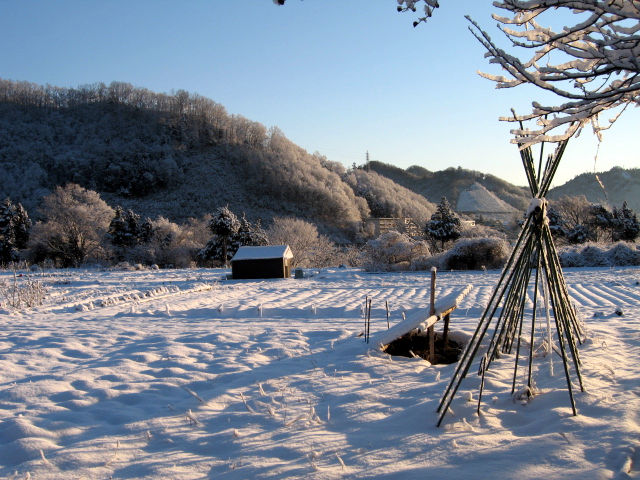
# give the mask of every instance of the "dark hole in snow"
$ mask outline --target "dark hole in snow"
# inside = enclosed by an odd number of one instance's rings
[[[389,343],[383,350],[390,355],[412,358],[418,356],[426,360],[429,360],[429,345],[427,333],[420,333],[414,331],[406,334]],[[449,338],[445,347],[441,333],[435,333],[435,359],[434,364],[449,364],[457,362],[462,352],[464,345]]]

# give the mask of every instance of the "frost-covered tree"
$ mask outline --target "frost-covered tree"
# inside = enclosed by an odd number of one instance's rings
[[[143,237],[141,243],[128,251],[127,255],[132,261],[149,264],[155,264],[161,267],[168,267],[183,268],[188,267],[192,264],[196,254],[201,246],[194,238],[192,230],[176,224],[163,217],[159,217],[154,220],[146,220],[142,225],[148,225],[143,232],[148,237]]]
[[[584,243],[593,239],[593,230],[588,227],[590,226],[583,224],[577,224],[569,228],[566,232],[566,237],[568,242],[572,244],[580,244]]]
[[[9,263],[18,259],[18,251],[26,248],[29,238],[30,229],[32,224],[26,211],[20,203],[14,205],[8,197],[0,206],[0,265]]]
[[[636,213],[627,206],[627,202],[624,202],[621,208],[619,209],[614,208],[613,215],[614,233],[612,237],[613,242],[619,240],[632,242],[636,240],[640,234],[640,225]]]
[[[565,102],[557,105],[544,105],[534,102],[531,113],[503,118],[510,121],[537,120],[538,128],[531,130],[518,129],[514,133],[525,137],[513,140],[530,144],[545,140],[552,141],[568,138],[591,121],[597,134],[610,127],[628,106],[638,106],[640,101],[640,3],[636,0],[504,0],[492,2],[499,13],[493,14],[499,29],[507,38],[512,48],[511,53],[499,47],[479,25],[468,17],[473,33],[486,49],[489,62],[501,66],[507,75],[481,74],[496,82],[497,88],[510,88],[526,84],[554,93]],[[399,9],[415,11],[422,4],[424,13],[416,20],[415,25],[426,20],[439,5],[436,0],[398,0]],[[615,112],[605,125],[599,125],[598,118],[600,114],[612,108]],[[550,25],[558,24],[557,17],[563,18],[573,15],[574,22],[558,29]],[[563,128],[562,132],[553,136],[549,133],[556,128]]]
[[[255,223],[252,223],[247,219],[245,214],[243,213],[237,233],[232,237],[231,242],[233,251],[231,256],[236,253],[240,246],[263,246],[268,245],[269,242],[265,230],[263,229],[259,220]]]
[[[430,255],[430,250],[427,242],[415,240],[404,234],[391,230],[374,239],[368,241],[365,248],[367,256],[367,260],[366,265],[368,269],[381,269],[386,270],[395,266],[404,264],[405,268],[409,267],[410,262],[421,257],[426,257]]]
[[[219,256],[217,252],[213,258],[220,260],[227,266],[230,258],[228,250],[234,235],[236,235],[240,228],[240,223],[236,215],[226,206],[218,208],[209,223],[209,228],[215,236],[214,242],[219,243],[220,249]],[[209,243],[205,248],[209,247]],[[211,247],[215,246],[212,243]]]
[[[260,221],[252,223],[247,219],[244,212],[240,220],[228,207],[223,207],[218,209],[217,213],[211,217],[208,223],[208,228],[214,235],[198,253],[199,260],[205,264],[209,264],[217,262],[221,262],[227,265],[228,261],[234,256],[240,246],[262,246],[268,244],[267,234],[262,227]]]
[[[575,239],[586,238],[581,241],[587,241],[593,237],[593,227],[589,226],[592,219],[591,212],[592,206],[583,194],[579,196],[564,196],[557,200],[552,200],[549,210],[550,225],[557,238],[563,236],[571,243],[576,243]]]
[[[607,234],[611,240],[613,237],[614,218],[612,212],[602,205],[598,204],[592,204],[588,210],[588,219],[586,223],[590,230],[590,237],[595,241],[599,241]],[[572,242],[575,243],[582,243],[580,242]]]
[[[436,212],[432,215],[430,220],[427,222],[425,230],[426,235],[433,240],[441,242],[441,249],[443,249],[446,242],[458,239],[461,234],[461,224],[459,219],[452,209],[446,197],[442,197],[441,201],[437,206]]]
[[[35,224],[32,230],[30,244],[34,259],[38,261],[47,258],[59,261],[64,266],[77,266],[90,259],[98,260],[104,258],[105,254],[103,243],[104,238],[115,211],[103,201],[98,193],[84,188],[76,184],[68,184],[64,187],[57,186],[55,191],[43,199],[43,205],[41,212],[44,220]]]
[[[108,231],[108,238],[114,246],[123,247],[131,247],[142,243],[143,236],[142,225],[140,222],[140,216],[131,210],[124,211],[120,206],[116,206],[114,218],[111,220]]]
[[[275,217],[267,232],[269,243],[273,245],[289,245],[293,254],[292,267],[322,267],[335,265],[338,253],[336,247],[326,236],[319,234],[316,226],[304,220],[292,217]]]
[[[566,229],[564,221],[561,215],[553,207],[549,207],[547,211],[547,217],[549,221],[549,227],[552,234],[556,239],[566,237]]]

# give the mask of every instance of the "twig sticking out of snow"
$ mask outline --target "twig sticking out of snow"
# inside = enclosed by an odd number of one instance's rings
[[[107,466],[117,458],[118,453],[120,446],[120,442],[118,439],[116,442],[116,447],[112,457],[104,464]]]
[[[186,417],[189,421],[190,426],[191,424],[200,425],[200,423],[193,414],[191,410],[192,409],[188,409],[186,413]]]
[[[42,449],[39,450],[39,451],[41,459],[42,459],[43,463],[47,465],[51,465],[51,462],[46,458]]]
[[[241,392],[240,391],[240,396],[244,404],[244,405],[248,412],[253,413],[255,413],[255,411],[249,406],[243,393]]]
[[[308,415],[306,414],[301,414],[289,421],[284,424],[287,427],[292,425],[297,422],[301,420],[308,419]]]
[[[204,401],[197,393],[185,386],[181,387],[188,393],[198,400],[201,403],[205,403]]]

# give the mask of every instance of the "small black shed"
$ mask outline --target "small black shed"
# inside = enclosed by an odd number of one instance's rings
[[[231,260],[232,274],[232,279],[278,278],[288,278],[291,273],[291,262],[293,255],[288,245],[275,245],[273,246],[241,246]]]

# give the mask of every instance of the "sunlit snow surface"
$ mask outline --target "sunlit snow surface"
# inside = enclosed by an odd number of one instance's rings
[[[587,393],[575,393],[579,416],[572,416],[560,357],[553,356],[554,377],[549,375],[549,357],[536,358],[534,377],[540,392],[529,404],[513,400],[510,394],[513,357],[499,359],[487,374],[481,417],[475,413],[479,380],[473,369],[463,383],[441,428],[436,428],[436,407],[455,366],[430,366],[424,360],[393,357],[367,349],[361,336],[364,296],[372,297],[372,334],[386,328],[385,299],[390,303],[392,324],[429,302],[429,273],[370,274],[352,269],[323,270],[306,279],[230,281],[222,270],[181,270],[132,272],[63,270],[33,274],[50,289],[44,306],[18,313],[0,309],[0,478],[64,479],[151,478],[197,479],[307,478],[316,479],[351,478],[416,479],[434,478],[569,479],[640,478],[640,268],[567,270],[566,275],[571,295],[583,317],[590,338],[580,349]],[[452,316],[452,330],[472,333],[500,272],[438,272],[437,297],[471,284],[475,287]],[[547,334],[543,312],[537,342]],[[0,271],[0,281],[12,282],[13,274]],[[519,374],[518,389],[526,379]]]

